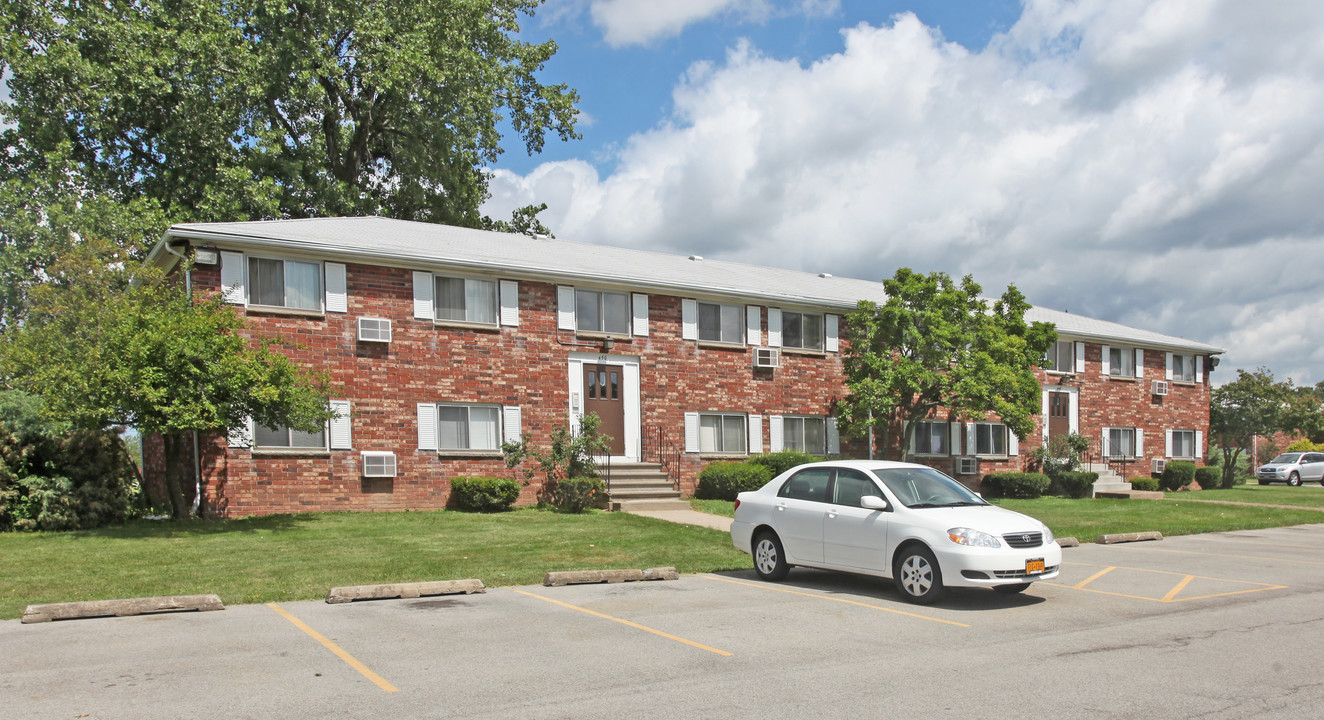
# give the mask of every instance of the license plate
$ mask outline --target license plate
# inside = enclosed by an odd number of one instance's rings
[[[1026,561],[1025,571],[1027,575],[1032,575],[1043,574],[1045,571],[1045,563],[1044,559],[1032,559]]]

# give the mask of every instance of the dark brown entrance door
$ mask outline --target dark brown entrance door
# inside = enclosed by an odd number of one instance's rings
[[[625,418],[623,394],[623,368],[619,366],[585,364],[584,371],[585,414],[596,413],[601,420],[600,432],[612,438],[608,444],[613,455],[624,455],[625,448],[624,435]]]
[[[1050,391],[1048,395],[1049,416],[1048,438],[1068,435],[1070,431],[1069,404],[1070,393]]]

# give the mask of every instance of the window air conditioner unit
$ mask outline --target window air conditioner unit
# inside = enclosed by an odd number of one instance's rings
[[[389,343],[392,337],[391,320],[376,318],[358,318],[358,340],[366,342],[378,342]]]
[[[779,349],[775,348],[755,347],[754,364],[755,368],[774,368],[779,367],[780,357]]]
[[[1152,459],[1152,474],[1162,474],[1166,468],[1167,459],[1157,458]]]
[[[978,474],[978,459],[974,457],[958,457],[958,474],[965,475],[974,475]]]
[[[1169,384],[1167,380],[1154,380],[1152,383],[1152,394],[1156,396],[1165,396],[1168,394]]]
[[[363,476],[370,478],[387,478],[396,476],[396,459],[393,452],[363,452]]]

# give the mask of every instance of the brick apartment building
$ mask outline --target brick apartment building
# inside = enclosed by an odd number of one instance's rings
[[[149,260],[173,269],[184,256],[196,260],[187,280],[193,292],[218,293],[243,313],[258,334],[295,340],[294,358],[328,372],[337,391],[330,402],[342,414],[320,434],[251,426],[199,440],[194,465],[207,512],[232,516],[297,511],[443,508],[454,477],[506,475],[499,445],[526,432],[544,445],[555,425],[597,412],[612,443],[613,474],[642,461],[666,461],[681,492],[692,492],[700,468],[709,461],[791,448],[826,455],[865,456],[866,445],[839,437],[830,408],[843,394],[840,319],[862,299],[884,301],[882,283],[703,259],[411,222],[370,217],[176,225],[156,245]],[[973,485],[988,471],[1023,468],[1028,448],[1074,430],[1097,440],[1092,454],[1109,457],[1124,476],[1149,475],[1158,459],[1203,459],[1208,424],[1209,376],[1218,347],[1062,312],[1033,307],[1027,319],[1054,322],[1061,338],[1042,371],[1043,415],[1034,436],[1018,440],[999,423],[925,423],[916,433],[913,454]],[[160,468],[149,456],[148,481]],[[539,489],[535,483],[521,499],[529,502]]]

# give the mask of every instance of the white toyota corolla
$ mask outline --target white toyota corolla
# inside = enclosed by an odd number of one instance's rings
[[[753,556],[755,572],[764,580],[783,580],[791,566],[815,567],[892,578],[905,600],[927,604],[940,598],[945,586],[982,586],[1006,593],[1023,592],[1032,581],[1056,578],[1061,561],[1061,549],[1047,526],[1031,517],[994,506],[943,473],[923,465],[886,461],[840,461],[801,465],[778,476],[758,490],[738,494],[730,537],[735,547]]]

